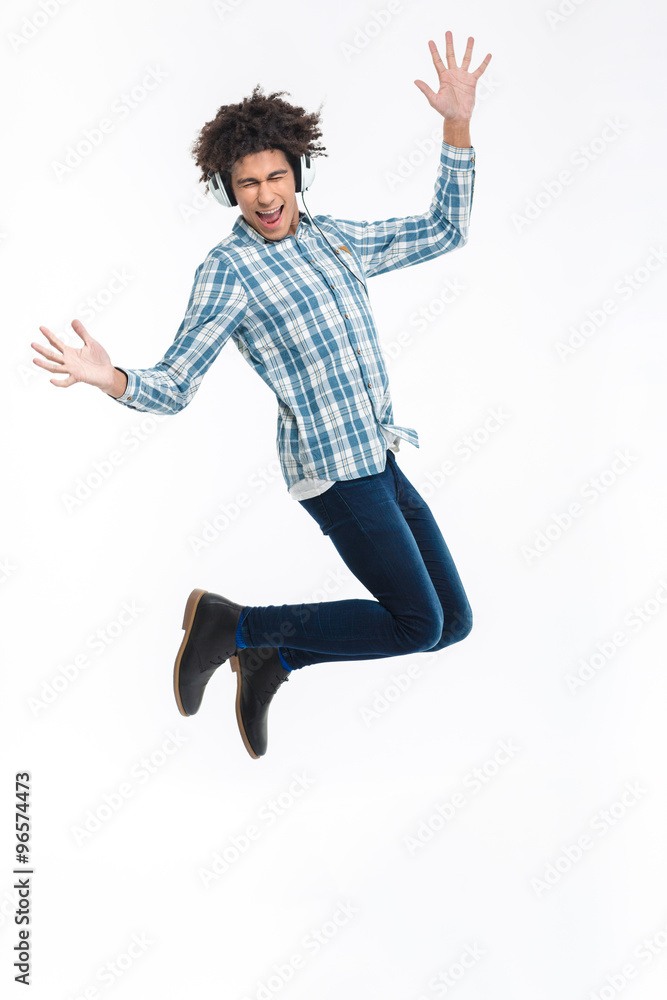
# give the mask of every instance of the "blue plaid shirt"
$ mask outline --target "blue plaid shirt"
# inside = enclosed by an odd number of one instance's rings
[[[387,372],[368,297],[362,284],[341,263],[342,259],[361,280],[434,258],[466,244],[474,187],[474,147],[460,148],[442,142],[434,193],[429,210],[421,215],[371,222],[342,220],[326,215],[314,216],[326,239],[303,212],[294,235],[270,242],[238,215],[230,235],[214,246],[197,269],[186,313],[170,347],[154,367],[141,370],[122,368],[128,379],[126,390],[117,400],[135,410],[176,414],[192,400],[205,374],[230,337],[249,364],[271,388],[278,399],[277,448],[282,471],[288,489],[305,480],[329,481],[348,480],[381,472],[385,466],[388,441],[398,438],[420,447],[416,430],[395,425]]]

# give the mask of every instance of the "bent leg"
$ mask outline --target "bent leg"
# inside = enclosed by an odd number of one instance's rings
[[[390,452],[390,459],[396,476],[398,503],[417,544],[428,573],[438,595],[443,612],[443,630],[438,640],[429,650],[436,651],[463,639],[471,632],[473,621],[471,608],[457,569],[445,540],[432,512],[424,499],[403,473],[395,460],[394,455]]]
[[[437,640],[428,651],[437,651],[464,639],[472,629],[472,610],[457,569],[445,540],[432,512],[424,499],[401,471],[392,452],[388,450],[388,462],[387,469],[391,468],[394,479],[397,502],[419,550],[420,555],[438,597],[443,613],[443,627]],[[373,654],[327,655],[285,648],[281,651],[290,665],[296,668],[307,664],[338,660],[362,660],[397,653]],[[315,509],[313,515],[328,529],[325,511]]]
[[[324,493],[300,503],[317,519],[323,533],[328,534],[347,566],[376,599],[356,599],[281,606],[248,607],[242,616],[241,635],[248,646],[280,646],[289,665],[302,666],[312,662],[393,656],[432,648],[441,638],[443,627],[442,606],[421,555],[416,539],[398,504],[395,477],[389,462],[382,473],[357,479],[337,482]]]

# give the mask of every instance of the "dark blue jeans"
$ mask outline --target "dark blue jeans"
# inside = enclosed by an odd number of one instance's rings
[[[385,469],[380,473],[351,480],[337,481],[321,495],[299,501],[333,543],[346,565],[375,598],[338,600],[308,604],[245,607],[242,617],[241,635],[248,646],[278,646],[289,665],[296,669],[319,662],[370,659],[441,649],[465,638],[472,628],[472,611],[450,552],[426,502],[399,469],[394,452],[388,449]]]

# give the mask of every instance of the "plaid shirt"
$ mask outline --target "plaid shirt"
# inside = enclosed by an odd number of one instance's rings
[[[277,448],[282,471],[288,490],[305,479],[344,481],[383,471],[388,441],[399,437],[419,448],[417,431],[395,425],[386,367],[366,290],[341,262],[362,279],[435,258],[466,243],[474,188],[474,147],[458,148],[443,141],[431,209],[422,215],[371,222],[355,222],[318,214],[315,219],[327,240],[302,212],[295,235],[269,242],[239,215],[229,235],[214,247],[196,270],[186,314],[169,349],[153,368],[139,370],[123,368],[129,382],[119,402],[137,410],[176,414],[192,400],[207,370],[230,338],[249,364],[271,388],[278,399]]]

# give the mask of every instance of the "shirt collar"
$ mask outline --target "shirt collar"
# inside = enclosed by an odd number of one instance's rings
[[[235,220],[232,231],[234,235],[263,245],[270,244],[280,244],[284,240],[275,241],[267,239],[260,234],[259,232],[249,225],[241,213]],[[299,211],[299,224],[304,223],[307,227],[311,226],[310,220],[304,212]]]

